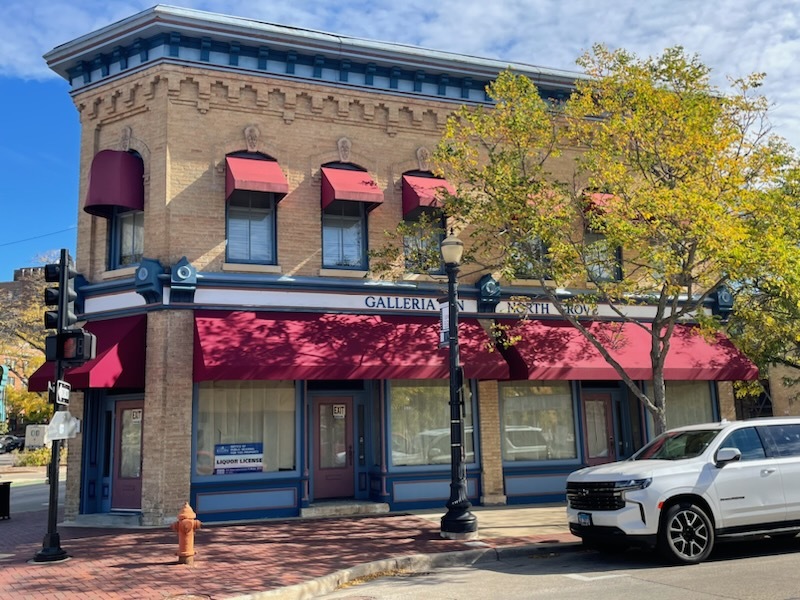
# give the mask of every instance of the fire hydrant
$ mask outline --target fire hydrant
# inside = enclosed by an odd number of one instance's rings
[[[187,501],[177,516],[178,521],[171,524],[171,530],[178,532],[178,540],[179,546],[177,554],[179,564],[183,564],[192,565],[194,560],[194,531],[201,527],[201,522],[196,519],[196,514]]]

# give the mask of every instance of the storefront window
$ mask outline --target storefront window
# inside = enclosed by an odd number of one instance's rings
[[[714,420],[712,406],[710,384],[705,381],[667,381],[666,386],[666,408],[667,426],[671,428],[694,424],[710,422]]]
[[[394,466],[417,465],[432,465],[451,464],[449,386],[448,381],[430,380],[392,381],[390,385],[391,400],[390,404],[391,450],[391,461]],[[466,463],[475,462],[472,411],[469,389],[465,386],[464,443]]]
[[[196,459],[196,475],[217,475],[295,470],[296,464],[295,458],[296,406],[295,388],[293,382],[252,381],[232,381],[228,382],[204,382],[199,385],[199,396]]]
[[[574,411],[571,390],[569,382],[546,382],[527,381],[501,383],[501,403],[502,453],[504,461],[554,460],[573,459],[577,458]]]

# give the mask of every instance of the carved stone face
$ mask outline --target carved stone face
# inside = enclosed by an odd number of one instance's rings
[[[245,139],[247,146],[247,150],[250,152],[254,152],[257,150],[260,133],[257,127],[253,126],[248,126],[244,131]]]
[[[350,158],[351,148],[352,145],[350,140],[347,138],[341,138],[337,144],[341,163],[342,162],[349,162]]]
[[[419,169],[422,171],[429,171],[430,153],[428,149],[424,147],[420,147],[417,151],[417,157],[419,165]]]

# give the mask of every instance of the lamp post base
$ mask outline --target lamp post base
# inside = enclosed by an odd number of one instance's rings
[[[66,560],[69,556],[60,546],[60,537],[58,533],[54,533],[45,535],[42,549],[37,552],[34,556],[33,561],[38,563],[47,562],[54,562]]]
[[[477,518],[468,509],[451,507],[441,520],[440,534],[442,538],[454,540],[470,540],[478,538],[478,525]]]

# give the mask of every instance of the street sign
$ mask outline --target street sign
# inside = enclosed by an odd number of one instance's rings
[[[449,348],[449,303],[447,298],[441,298],[437,301],[439,302],[440,316],[439,348]]]
[[[71,385],[67,382],[62,380],[58,380],[56,387],[56,404],[67,405],[69,404],[69,398],[71,389]]]

